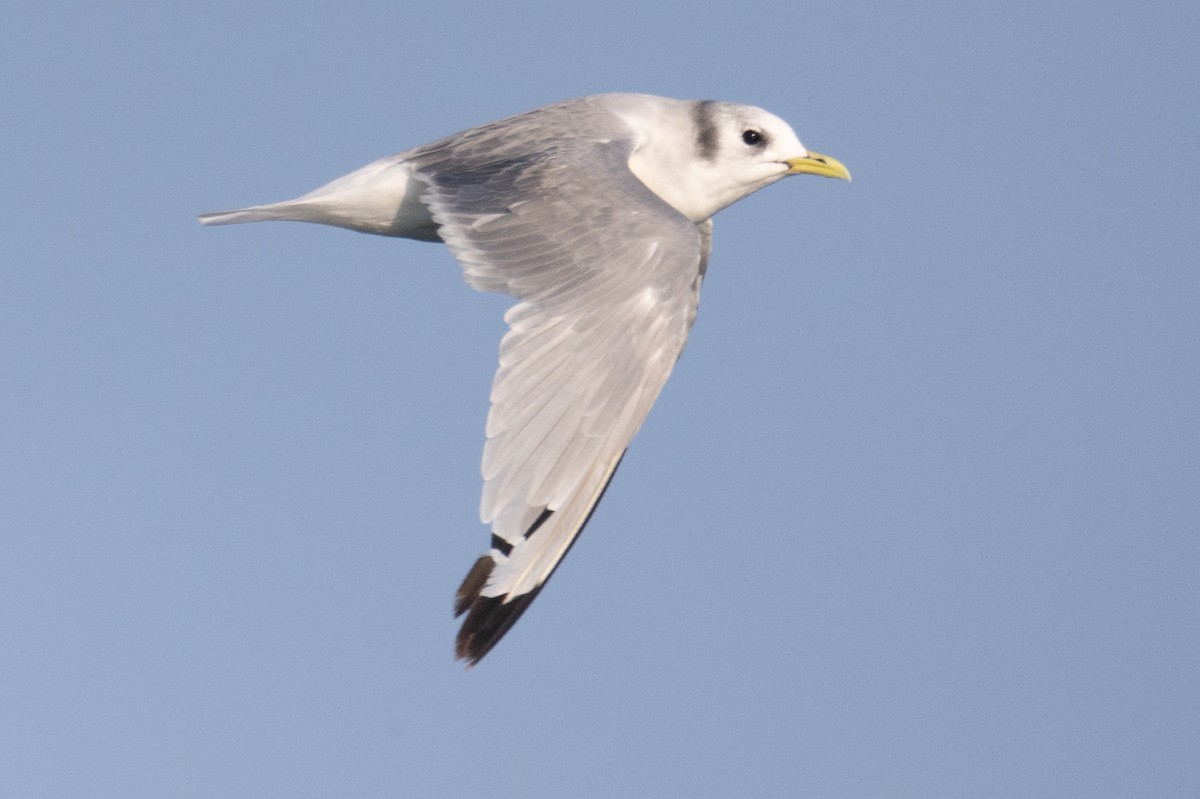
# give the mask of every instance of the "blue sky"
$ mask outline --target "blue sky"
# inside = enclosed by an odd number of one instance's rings
[[[1196,796],[1200,789],[1200,490],[1200,275],[1198,269],[1199,10],[1192,3],[1090,4],[511,4],[305,3],[275,6],[222,3],[114,7],[67,3],[10,8],[0,34],[3,212],[0,275],[0,792],[7,797],[563,796],[826,797]],[[195,213],[291,197],[388,153],[557,99],[614,89],[755,103],[789,120],[807,145],[845,161],[854,184],[798,178],[765,190],[720,214],[700,315],[687,350],[585,535],[521,623],[476,670],[451,661],[451,594],[488,539],[477,518],[483,422],[506,299],[470,292],[445,248],[296,224],[201,229]]]

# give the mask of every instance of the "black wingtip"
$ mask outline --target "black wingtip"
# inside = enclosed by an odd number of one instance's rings
[[[464,605],[461,596],[456,606],[469,611],[457,635],[455,650],[456,658],[467,662],[468,667],[474,666],[493,648],[520,617],[540,592],[541,585],[530,592],[505,601],[505,597],[485,597],[477,595]],[[463,586],[465,590],[479,566],[478,561]]]
[[[624,457],[624,451],[617,459],[582,522],[552,568],[539,585],[527,593],[514,597],[485,597],[481,595],[496,563],[489,553],[476,561],[456,593],[455,617],[468,613],[457,635],[455,650],[456,658],[467,662],[468,668],[474,666],[494,647],[521,616],[538,595],[578,539],[578,535],[590,520]],[[549,519],[553,512],[544,507],[541,513],[524,535],[527,540]],[[502,540],[493,535],[493,541]]]
[[[532,591],[505,602],[503,597],[483,597],[481,593],[496,563],[490,555],[484,555],[476,561],[458,589],[455,600],[455,617],[467,613],[456,639],[455,658],[467,661],[468,667],[475,665],[493,648],[518,619],[540,591],[540,586]]]
[[[496,563],[490,555],[484,555],[476,561],[458,589],[455,597],[454,614],[456,618],[469,609],[474,601],[478,598],[488,579]]]

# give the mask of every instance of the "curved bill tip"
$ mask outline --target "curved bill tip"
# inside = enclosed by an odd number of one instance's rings
[[[851,177],[849,170],[839,161],[832,157],[809,151],[808,156],[788,159],[784,162],[789,166],[788,174],[810,174],[850,181]]]

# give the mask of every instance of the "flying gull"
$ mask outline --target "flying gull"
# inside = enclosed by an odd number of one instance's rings
[[[477,290],[510,293],[518,302],[504,315],[509,329],[501,341],[482,458],[481,521],[492,526],[490,548],[472,567],[456,594],[455,615],[467,614],[456,639],[456,655],[473,666],[491,650],[532,602],[585,526],[682,350],[694,319],[710,248],[714,213],[788,175],[809,174],[850,180],[849,172],[838,160],[806,150],[787,123],[760,108],[716,101],[685,101],[638,94],[604,94],[565,101],[477,127],[372,163],[294,200],[199,216],[205,225],[277,220],[313,222],[369,233],[445,243],[462,266],[466,282]]]

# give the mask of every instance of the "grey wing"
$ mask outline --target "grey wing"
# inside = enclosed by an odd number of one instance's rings
[[[456,615],[467,613],[457,640],[456,654],[474,664],[492,648],[533,600],[586,523],[683,348],[695,314],[709,237],[708,225],[697,227],[649,191],[627,168],[631,143],[599,139],[559,143],[538,153],[515,155],[505,152],[506,131],[484,130],[413,152],[415,174],[431,186],[424,196],[442,237],[463,266],[467,282],[481,290],[506,291],[520,300],[504,317],[510,328],[500,345],[500,365],[493,384],[483,460],[482,520],[492,526],[492,548],[477,561],[457,593]]]

